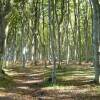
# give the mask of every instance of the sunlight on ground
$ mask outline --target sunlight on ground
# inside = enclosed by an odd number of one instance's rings
[[[41,96],[39,100],[54,100],[54,97],[44,96],[43,97]]]
[[[44,80],[29,80],[31,81],[26,81],[22,83],[34,83],[32,84],[36,83],[39,83],[43,81]]]
[[[21,75],[25,75],[27,73],[19,73],[15,71],[11,71],[13,72],[5,72],[10,76],[16,76]]]
[[[22,80],[18,79],[14,79],[15,82],[20,83],[24,83],[22,84],[29,83],[33,83],[31,84],[38,83],[39,83],[43,81],[44,80],[38,80],[40,79],[36,80],[26,80],[20,79]]]
[[[88,91],[89,90],[85,88],[81,90],[77,87],[75,86],[56,86],[52,87],[47,87],[40,89],[43,90],[49,90],[47,91],[52,90],[53,90],[61,92],[61,93],[71,91],[71,92],[75,92],[80,93],[80,92],[84,93]]]
[[[89,78],[94,79],[94,75],[88,75],[84,77]]]
[[[0,86],[0,90],[5,90],[5,88],[1,87]]]
[[[33,76],[31,75],[36,76],[40,76],[45,74],[43,73],[33,73],[35,74],[31,74],[27,76]]]
[[[1,92],[0,90],[0,96],[4,97],[7,96],[11,96],[17,94],[15,93],[9,93]]]
[[[94,75],[87,75],[89,76],[83,75],[83,76],[79,74],[78,73],[76,77],[76,75],[74,76],[67,76],[69,77],[63,76],[60,78],[63,80],[70,80],[68,79],[73,80],[76,78],[77,80],[77,78],[84,79],[82,78],[86,79],[84,78],[89,79],[93,79],[94,77]]]
[[[46,80],[51,76],[51,66],[50,64],[49,68],[45,68],[40,66],[39,67],[23,68],[18,68],[18,67],[14,69],[15,68],[8,69],[5,71],[9,74],[8,75],[12,77],[12,79],[15,83],[15,84],[12,88],[12,84],[9,88],[7,88],[4,86],[6,88],[3,88],[3,84],[8,83],[6,81],[1,84],[0,91],[0,97],[7,97],[7,96],[11,98],[15,98],[14,100],[75,100],[72,98],[76,97],[76,99],[77,100],[85,100],[87,99],[79,99],[81,97],[79,96],[85,97],[86,95],[90,95],[90,97],[100,94],[100,86],[96,86],[95,84],[91,84],[88,82],[94,78],[94,72],[93,68],[92,68],[88,66],[82,66],[76,65],[64,66],[64,69],[62,66],[62,69],[57,69],[57,83],[53,85]],[[78,99],[77,98],[78,97],[79,97]],[[14,99],[10,99],[12,100]],[[91,100],[90,98],[89,100]]]
[[[29,89],[28,85],[27,87],[23,86],[24,87],[20,86],[22,87],[18,87],[16,88],[23,89],[27,89],[25,90]]]

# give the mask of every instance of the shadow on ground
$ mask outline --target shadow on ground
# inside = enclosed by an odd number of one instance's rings
[[[94,69],[87,66],[82,67],[80,66],[75,65],[73,66],[68,66],[61,69],[57,69],[57,83],[53,85],[49,82],[47,81],[49,76],[50,76],[51,70],[51,68],[46,68],[38,66],[37,66],[33,68],[23,68],[15,67],[17,68],[12,68],[6,71],[10,77],[11,78],[5,79],[1,79],[0,86],[0,100],[100,100],[100,89],[99,91],[100,86],[98,84],[98,86],[91,82],[93,74],[94,74],[93,70]],[[87,76],[91,76],[92,77],[87,77]]]

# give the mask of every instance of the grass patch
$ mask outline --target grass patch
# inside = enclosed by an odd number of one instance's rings
[[[0,88],[9,88],[15,86],[15,83],[14,83],[12,78],[5,76],[7,77],[2,78],[4,77],[1,78],[0,76]]]

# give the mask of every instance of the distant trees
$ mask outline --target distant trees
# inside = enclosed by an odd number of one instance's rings
[[[15,61],[21,61],[24,68],[26,63],[27,65],[27,61],[30,61],[36,65],[37,65],[39,61],[45,62],[45,68],[48,61],[52,64],[53,64],[52,71],[52,83],[56,82],[56,71],[57,65],[60,69],[61,68],[62,62],[68,64],[71,62],[73,62],[81,64],[82,61],[86,61],[86,62],[94,60],[91,58],[94,58],[95,71],[96,71],[95,77],[95,81],[98,81],[99,77],[99,56],[98,52],[99,48],[100,36],[99,34],[100,30],[99,26],[100,22],[99,4],[98,0],[89,0],[92,2],[93,10],[93,17],[92,14],[92,8],[89,1],[81,0],[27,0],[10,0],[1,0],[0,3],[0,60],[1,60],[4,52],[6,50],[5,55],[5,60],[9,60],[9,59],[15,63],[17,62]],[[5,50],[4,50],[5,32],[6,28],[8,30],[8,34],[6,37],[6,46]],[[93,56],[92,53],[92,39],[93,41]],[[92,16],[93,18],[93,28],[92,25]],[[91,36],[91,34],[93,30],[93,34]],[[8,28],[6,27],[9,26]]]

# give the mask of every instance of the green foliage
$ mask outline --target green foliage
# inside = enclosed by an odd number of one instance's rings
[[[6,20],[6,27],[5,32],[7,29],[6,36],[6,49],[10,48],[14,48],[16,49],[12,50],[13,54],[9,56],[14,56],[14,52],[18,52],[16,54],[17,58],[16,60],[20,58],[19,55],[22,56],[22,52],[24,47],[26,46],[28,50],[27,55],[31,55],[29,57],[30,60],[33,56],[33,58],[39,60],[43,59],[41,60],[47,59],[45,60],[53,59],[51,47],[51,39],[49,31],[49,24],[48,5],[48,0],[33,0],[29,1],[25,0],[12,0],[11,2],[7,1],[8,2],[6,8],[6,9],[10,9],[8,14],[7,12],[5,18]],[[51,16],[50,15],[51,21],[51,33],[53,33],[54,49],[55,56],[57,63],[59,59],[63,61],[64,59],[68,64],[70,60],[75,60],[80,62],[86,60],[85,57],[88,60],[92,59],[92,35],[91,37],[92,29],[92,12],[90,4],[88,1],[81,0],[77,1],[70,0],[66,1],[58,0],[51,0],[50,6]],[[1,11],[2,12],[0,13],[5,12],[7,11]]]

